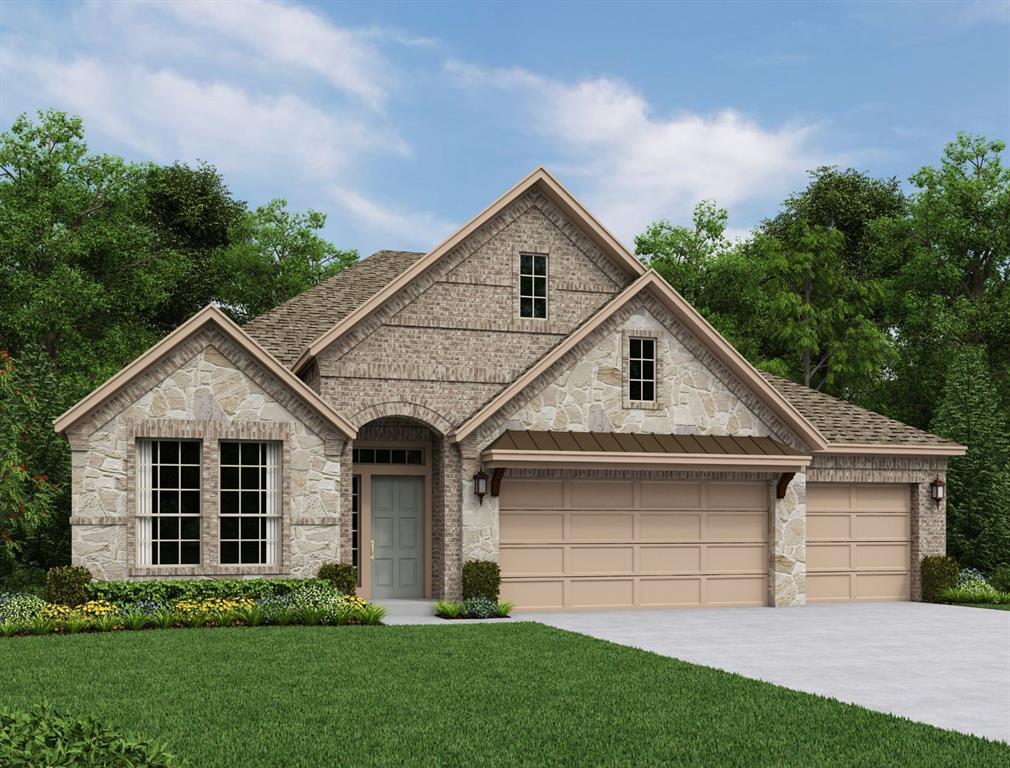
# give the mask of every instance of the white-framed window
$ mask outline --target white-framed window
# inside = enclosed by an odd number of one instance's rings
[[[630,337],[629,342],[629,373],[628,378],[629,392],[628,396],[630,400],[641,402],[654,402],[656,395],[656,340],[652,338],[644,338]]]
[[[280,531],[281,521],[280,498],[280,442],[220,441],[220,501],[219,512],[221,564],[280,564]]]
[[[357,574],[358,586],[361,586],[360,551],[360,505],[361,501],[360,497],[361,475],[352,475],[352,506],[351,527],[352,549],[352,562]]]
[[[522,253],[520,257],[519,282],[520,317],[542,319],[547,318],[547,303],[548,257],[544,254],[534,254]]]
[[[137,563],[144,566],[173,565],[199,565],[201,561],[200,545],[201,535],[201,442],[194,440],[175,440],[145,439],[137,441]]]

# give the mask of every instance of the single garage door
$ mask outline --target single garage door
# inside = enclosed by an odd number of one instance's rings
[[[807,489],[807,602],[824,602],[910,599],[911,486],[903,484],[864,484],[808,483]]]
[[[729,482],[721,483],[504,478],[500,493],[500,561],[502,572],[502,597],[520,608],[541,609],[694,606],[758,606],[767,605],[767,486],[759,482]]]

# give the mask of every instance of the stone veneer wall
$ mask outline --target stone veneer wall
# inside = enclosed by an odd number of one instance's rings
[[[221,332],[208,328],[185,342],[151,370],[141,375],[69,434],[72,453],[72,562],[88,567],[98,579],[116,579],[147,576],[282,575],[312,576],[320,563],[339,558],[341,516],[340,481],[344,438]],[[198,566],[136,566],[134,536],[137,438],[194,438],[202,441],[202,564]],[[218,443],[220,439],[282,440],[282,562],[277,565],[222,565],[218,563]]]
[[[906,483],[911,486],[911,595],[913,600],[921,600],[921,579],[920,566],[922,558],[929,555],[946,555],[946,502],[936,503],[931,499],[930,484],[935,478],[945,480],[947,464],[946,457],[924,457],[816,455],[807,472],[807,482]]]
[[[787,487],[784,498],[777,499],[776,489],[778,477],[774,477],[769,484],[769,605],[775,607],[789,607],[806,605],[806,474],[798,471]]]

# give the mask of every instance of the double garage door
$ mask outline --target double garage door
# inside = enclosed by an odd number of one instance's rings
[[[500,493],[500,556],[503,598],[520,608],[539,609],[731,606],[768,605],[768,484],[757,482],[618,481],[582,479],[535,479],[505,478]],[[910,490],[908,485],[807,484],[808,602],[909,599]]]

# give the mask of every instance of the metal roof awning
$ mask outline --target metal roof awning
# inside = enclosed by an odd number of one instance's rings
[[[733,436],[550,431],[508,430],[497,438],[482,454],[483,465],[489,469],[510,468],[688,469],[720,471],[742,471],[791,473],[810,465],[811,457],[769,437],[757,436]]]

